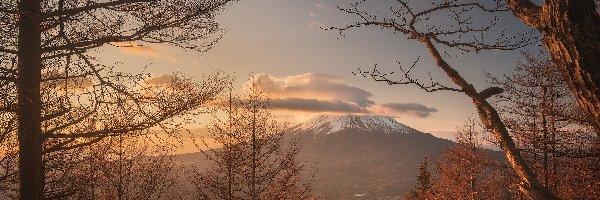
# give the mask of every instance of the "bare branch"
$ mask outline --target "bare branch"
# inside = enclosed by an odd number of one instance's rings
[[[3,47],[0,47],[0,52],[3,53],[13,54],[15,55],[19,52],[16,50]]]
[[[394,74],[394,72],[386,73],[382,73],[377,68],[377,64],[374,65],[373,69],[369,71],[365,71],[359,68],[357,72],[353,72],[354,75],[360,75],[364,77],[371,77],[374,81],[387,83],[389,85],[415,85],[421,89],[427,92],[445,91],[449,91],[462,92],[462,90],[444,85],[438,82],[433,81],[433,79],[430,74],[429,77],[430,83],[426,84],[419,81],[418,78],[413,78],[410,73],[417,63],[418,63],[419,59],[417,59],[408,69],[404,69],[404,67],[397,61],[399,69],[402,73],[402,77],[398,80],[393,80],[387,77]]]
[[[143,3],[154,2],[158,0],[116,0],[114,1],[105,2],[99,3],[92,3],[82,7],[73,8],[65,10],[59,10],[43,14],[46,18],[56,17],[60,16],[65,17],[76,15],[82,13],[89,12],[98,9],[109,9],[112,7],[114,7],[122,5],[138,3]]]
[[[71,138],[67,140],[66,141],[55,145],[48,148],[44,149],[44,153],[50,153],[58,151],[66,151],[78,148],[86,147],[96,143],[108,136],[104,135],[103,136],[97,137],[92,139],[92,140],[80,143],[74,144],[76,145],[67,146],[71,143],[75,142],[76,140],[75,138]]]
[[[442,45],[446,47],[458,49],[466,53],[474,51],[498,49],[499,50],[507,50],[519,48],[530,44],[536,37],[525,37],[516,41],[512,36],[507,36],[502,32],[501,37],[488,44],[484,39],[484,32],[490,31],[496,24],[498,17],[494,17],[489,23],[479,26],[474,25],[471,17],[462,15],[474,8],[484,12],[492,13],[507,11],[498,3],[494,8],[488,9],[482,4],[477,3],[469,4],[460,4],[455,1],[446,1],[441,4],[433,4],[433,8],[416,11],[409,9],[408,1],[396,0],[400,3],[399,10],[394,10],[395,18],[380,18],[365,11],[361,11],[357,6],[365,1],[350,5],[352,9],[339,9],[345,12],[356,15],[363,20],[353,25],[347,25],[340,28],[331,28],[341,32],[352,28],[359,27],[363,24],[371,24],[386,28],[393,28],[395,32],[400,32],[404,34],[410,39],[415,39],[424,44],[436,64],[459,89],[454,89],[442,86],[432,81],[431,85],[424,85],[416,79],[410,77],[409,74],[414,64],[408,70],[400,69],[403,73],[404,79],[399,81],[391,81],[386,74],[381,73],[375,68],[370,72],[364,73],[359,70],[360,75],[372,77],[375,81],[381,81],[391,84],[414,84],[426,91],[449,90],[462,92],[471,99],[478,112],[482,122],[495,136],[511,165],[522,181],[521,188],[531,199],[558,199],[551,192],[540,183],[531,169],[524,160],[504,124],[497,111],[486,99],[492,95],[500,93],[497,88],[487,89],[479,93],[472,84],[465,79],[462,75],[443,58],[441,53],[435,45]],[[445,28],[427,24],[432,12],[444,11],[448,12],[455,25],[448,23]],[[389,23],[395,23],[398,19],[402,27],[395,28]],[[473,38],[464,38],[465,33]],[[398,31],[399,29],[408,31]]]

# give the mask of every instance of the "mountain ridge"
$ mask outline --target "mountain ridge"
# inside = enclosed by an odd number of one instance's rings
[[[376,131],[386,133],[390,133],[394,132],[401,133],[407,133],[416,131],[418,130],[412,128],[397,121],[392,117],[380,115],[356,115],[352,114],[346,115],[341,115],[321,114],[323,115],[318,115],[304,122],[298,124],[290,128],[290,132],[311,132],[316,135],[323,134],[328,134],[342,131],[346,129],[353,129],[357,131]]]
[[[450,140],[442,139],[407,126],[390,117],[384,116],[362,115],[318,115],[291,128],[290,137],[300,137],[302,148],[299,156],[300,160],[316,163],[319,170],[314,188],[315,192],[323,195],[324,199],[402,199],[415,183],[419,165],[424,157],[437,154],[454,143]]]

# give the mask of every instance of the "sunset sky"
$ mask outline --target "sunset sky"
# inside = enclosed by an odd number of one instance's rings
[[[99,54],[106,58],[104,62],[122,62],[120,71],[138,72],[147,65],[146,71],[155,76],[179,71],[187,74],[198,75],[217,69],[237,75],[237,85],[247,80],[250,73],[255,73],[261,81],[263,88],[270,92],[277,116],[287,118],[293,125],[319,113],[325,112],[389,115],[395,117],[399,122],[425,132],[431,132],[440,137],[451,138],[450,132],[475,110],[470,100],[460,93],[452,92],[442,92],[428,93],[413,86],[392,86],[352,74],[359,67],[370,69],[376,62],[382,71],[397,71],[396,61],[409,65],[420,56],[420,61],[415,72],[426,80],[429,71],[438,82],[449,83],[448,78],[437,69],[423,45],[415,41],[407,40],[404,35],[373,27],[350,30],[342,38],[338,32],[323,30],[319,27],[339,26],[357,21],[355,17],[338,10],[336,5],[345,6],[349,1],[277,0],[248,0],[235,3],[217,18],[220,24],[227,32],[219,43],[210,51],[203,53],[188,51],[166,45],[144,44],[140,47],[130,48],[105,47]],[[520,57],[520,51],[492,51],[463,55],[448,60],[470,81],[480,90],[488,86],[484,74],[488,72],[498,76],[509,72]],[[507,15],[498,24],[516,32],[527,29],[512,16]],[[383,4],[374,6],[389,7],[385,0]]]

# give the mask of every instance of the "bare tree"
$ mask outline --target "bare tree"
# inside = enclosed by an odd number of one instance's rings
[[[440,177],[433,181],[438,195],[446,199],[511,199],[516,197],[518,192],[511,189],[514,184],[515,175],[506,169],[504,165],[493,158],[492,152],[482,147],[486,142],[487,136],[485,128],[472,117],[468,117],[463,126],[458,128],[455,137],[458,144],[449,148],[443,152],[441,156],[436,162],[436,170]]]
[[[177,198],[177,196],[171,196],[178,180],[179,172],[172,155],[170,145],[166,144],[153,144],[152,139],[141,136],[120,135],[107,138],[96,144],[92,145],[89,151],[89,161],[83,164],[86,175],[89,179],[84,190],[80,190],[74,197],[78,199],[117,199],[121,200],[130,199],[154,199]],[[90,170],[85,170],[88,166]]]
[[[189,113],[205,102],[213,98],[222,90],[225,81],[221,75],[215,74],[204,77],[201,82],[177,74],[165,75],[160,79],[141,76],[128,77],[126,73],[111,77],[131,81],[130,83],[113,81],[112,84],[121,83],[122,88],[129,88],[128,97],[135,97],[136,102],[126,99],[125,95],[111,92],[101,84],[88,87],[79,87],[83,81],[79,82],[71,80],[69,88],[64,88],[62,84],[54,84],[50,81],[44,84],[44,101],[46,105],[43,112],[57,112],[62,109],[68,109],[69,111],[44,121],[43,126],[45,133],[55,133],[56,137],[45,138],[42,164],[43,174],[44,198],[50,199],[70,197],[85,189],[86,183],[95,181],[86,175],[94,171],[82,170],[95,157],[91,157],[88,146],[109,138],[123,135],[148,137],[158,134],[167,135],[177,140],[181,137],[180,133],[186,120],[194,118],[197,112],[202,112],[201,110]],[[19,169],[12,165],[3,165],[1,170],[6,170],[16,179]],[[15,162],[18,157],[4,154],[5,160]],[[65,90],[77,90],[69,95],[68,99],[62,96]],[[9,134],[10,140],[16,140],[15,128]],[[19,182],[11,178],[6,184],[11,185]],[[18,152],[17,148],[13,145],[9,152]],[[14,198],[18,195],[9,195]]]
[[[433,179],[431,171],[430,173],[428,158],[423,159],[419,168],[419,173],[417,177],[417,184],[414,190],[409,191],[408,195],[406,197],[407,200],[422,200],[435,199],[433,198],[436,194],[433,188]]]
[[[516,182],[517,178],[515,174],[504,164],[495,159],[492,151],[483,148],[483,144],[487,142],[485,128],[472,117],[468,117],[463,126],[457,127],[457,131],[455,134],[456,144],[443,151],[441,155],[428,157],[423,160],[417,180],[416,190],[411,191],[406,199],[516,199],[520,197]]]
[[[13,194],[19,189],[15,184],[18,178],[16,175],[19,172],[16,170],[18,162],[18,153],[16,150],[17,145],[16,137],[14,137],[14,130],[16,130],[16,117],[13,113],[5,112],[0,112],[0,199],[18,198]]]
[[[514,73],[502,79],[492,78],[492,83],[499,84],[506,91],[500,95],[497,101],[498,108],[503,114],[503,119],[519,147],[542,184],[560,197],[566,199],[576,199],[584,195],[592,195],[599,189],[588,183],[598,181],[593,177],[587,175],[586,171],[591,171],[599,169],[586,163],[596,162],[600,157],[600,150],[598,146],[599,138],[586,119],[586,115],[581,112],[563,77],[555,69],[554,64],[544,52],[537,54],[525,53],[525,60],[516,66]],[[572,180],[567,182],[566,179]]]
[[[508,50],[518,48],[529,44],[535,41],[535,37],[529,34],[525,34],[518,37],[502,34],[490,43],[485,43],[490,39],[484,39],[485,33],[489,32],[494,28],[499,17],[497,13],[508,10],[507,6],[498,1],[469,2],[455,1],[432,1],[430,5],[423,8],[418,8],[406,1],[399,0],[396,6],[390,7],[391,16],[379,16],[377,12],[370,12],[361,7],[365,1],[351,4],[349,8],[340,8],[341,10],[358,17],[360,21],[341,27],[334,27],[330,29],[339,30],[340,34],[349,29],[367,26],[376,26],[390,29],[398,33],[404,34],[410,39],[416,40],[424,44],[436,64],[447,76],[455,86],[447,86],[433,80],[429,83],[424,82],[412,76],[411,69],[416,65],[416,61],[410,68],[401,67],[402,76],[398,81],[390,77],[391,73],[382,73],[376,67],[372,70],[364,71],[359,69],[359,73],[366,77],[371,77],[377,81],[382,81],[392,85],[404,85],[411,84],[429,92],[440,91],[451,91],[463,93],[471,99],[479,114],[481,121],[485,126],[496,138],[505,154],[508,161],[521,180],[521,190],[532,199],[557,199],[555,195],[548,191],[539,181],[531,169],[524,160],[495,108],[487,101],[488,97],[501,93],[503,89],[496,87],[492,87],[479,91],[452,66],[446,61],[443,55],[449,55],[443,48],[455,49],[461,53],[476,52],[484,50]],[[482,23],[473,23],[473,17],[468,15],[478,11],[482,17],[487,16],[490,22]],[[446,16],[449,22],[443,25],[435,25],[431,20],[440,15]]]
[[[579,105],[586,114],[591,124],[596,128],[597,134],[600,134],[600,71],[597,66],[600,66],[600,58],[596,55],[600,55],[600,15],[599,8],[600,4],[598,0],[581,0],[577,1],[559,0],[544,0],[542,5],[536,5],[530,0],[507,0],[509,7],[516,17],[529,26],[540,32],[543,37],[543,43],[550,54],[555,64],[555,69],[561,72],[561,75],[568,84]]]
[[[0,5],[0,56],[2,60],[1,80],[15,87],[15,94],[8,95],[17,99],[16,104],[2,105],[2,111],[14,112],[18,119],[19,171],[20,199],[41,199],[43,195],[43,165],[44,143],[48,140],[63,140],[45,151],[74,148],[99,141],[111,133],[119,133],[151,127],[165,120],[195,108],[210,97],[210,93],[204,93],[193,98],[189,98],[190,102],[172,101],[148,98],[127,88],[125,82],[132,77],[111,70],[86,53],[104,45],[119,42],[143,41],[150,43],[166,43],[181,47],[203,51],[209,49],[219,38],[221,30],[213,18],[230,0],[187,1],[183,0],[119,0],[103,1],[45,0],[1,0]],[[72,109],[86,106],[54,105],[56,109],[43,110],[50,104],[44,101],[43,84],[47,82],[62,82],[65,88],[69,88],[69,81],[74,79],[91,79],[94,86],[92,91],[94,98],[86,99],[92,109]],[[64,130],[70,128],[94,115],[101,120],[107,120],[110,115],[100,117],[96,109],[109,109],[115,101],[119,101],[133,109],[131,115],[139,119],[126,127],[103,127],[104,129],[91,132],[76,133]],[[66,122],[44,131],[44,124],[57,119]],[[160,112],[156,109],[144,110],[157,105],[160,101],[168,112]],[[65,92],[61,101],[65,102],[72,97],[70,92]],[[76,138],[92,138],[84,143]],[[144,106],[130,106],[135,104]]]
[[[191,180],[196,187],[197,191],[196,197],[204,199],[218,198],[219,199],[234,199],[239,198],[241,191],[239,183],[237,180],[241,179],[240,175],[240,168],[243,163],[239,161],[243,156],[243,145],[236,145],[244,140],[238,136],[242,134],[243,129],[234,128],[235,118],[240,117],[239,106],[233,103],[241,103],[233,100],[232,87],[230,85],[228,101],[226,105],[221,105],[221,109],[225,111],[226,119],[220,119],[215,112],[212,123],[208,128],[210,140],[214,140],[218,145],[222,145],[220,149],[215,149],[214,144],[208,144],[207,139],[203,139],[202,142],[206,149],[201,151],[214,166],[208,173],[204,171],[208,169],[202,169],[194,168],[194,175]]]
[[[269,110],[268,96],[256,86],[256,81],[251,81],[242,98],[229,97],[229,102],[225,104],[225,119],[215,118],[214,122],[209,128],[212,138],[223,147],[219,149],[211,149],[204,152],[208,159],[212,161],[214,166],[206,172],[197,170],[193,181],[197,186],[199,198],[208,199],[310,199],[313,195],[311,191],[312,177],[309,181],[301,180],[302,173],[306,166],[296,159],[300,149],[299,138],[285,139],[286,127],[275,120]]]

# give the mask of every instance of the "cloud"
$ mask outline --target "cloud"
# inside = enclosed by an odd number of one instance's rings
[[[68,83],[66,89],[64,84],[60,84],[56,85],[56,89],[58,89],[61,93],[72,92],[83,92],[93,87],[94,83],[91,78],[87,77],[72,77],[74,78],[69,78],[67,82]]]
[[[309,73],[295,76],[290,76],[283,78],[277,78],[267,74],[258,74],[253,77],[258,84],[260,89],[270,92],[273,98],[298,98],[328,100],[328,101],[339,100],[349,102],[353,102],[361,106],[366,106],[374,103],[368,98],[373,95],[364,89],[348,86],[341,77],[332,75],[317,73]]]
[[[42,73],[43,79],[48,79],[48,81],[44,81],[43,87],[50,89],[54,89],[62,94],[76,92],[82,92],[88,90],[94,86],[94,82],[90,76],[86,76],[72,75],[74,74],[69,75],[64,72],[50,71]],[[70,78],[63,79],[68,76]]]
[[[173,62],[177,61],[176,60],[173,56],[160,54],[156,49],[149,45],[143,45],[126,42],[113,42],[112,45],[119,48],[123,53],[128,54],[142,56],[149,56],[158,59],[164,59]]]
[[[113,42],[111,44],[121,49],[121,51],[128,54],[141,55],[146,55],[154,57],[158,57],[161,55],[155,49],[150,46],[141,45],[133,44],[135,43],[121,42]]]
[[[362,107],[355,103],[351,102],[346,102],[338,100],[329,101],[314,99],[288,98],[283,99],[272,99],[270,102],[272,107],[276,109],[291,110],[295,111],[314,112],[325,112],[348,113],[363,113],[366,111],[364,107]]]
[[[342,77],[327,74],[315,73],[310,73],[279,78],[271,75],[263,73],[264,74],[256,74],[251,81],[255,81],[258,88],[269,93],[271,98],[271,105],[274,109],[283,110],[307,112],[320,112],[341,113],[364,114],[383,115],[396,117],[403,116],[412,116],[424,118],[428,117],[438,110],[418,103],[387,103],[379,104],[371,100],[372,93],[360,88],[348,85]],[[245,84],[248,86],[249,82]]]
[[[70,82],[71,81],[74,82],[77,87],[82,88],[87,88],[92,87],[94,83],[91,79],[92,78],[86,77],[79,77],[77,78],[71,78]]]
[[[144,79],[143,83],[147,84],[148,85],[163,85],[170,84],[175,80],[175,76],[174,75],[166,74],[161,74],[160,76],[154,77],[149,77],[145,79]]]
[[[384,104],[378,104],[372,105],[368,107],[369,112],[373,113],[377,113],[383,115],[391,116],[410,115],[423,118],[429,117],[432,113],[437,112],[437,109],[428,107],[424,105],[416,103],[388,103]]]
[[[142,91],[142,94],[148,97],[154,97],[162,95],[173,95],[177,94],[178,95],[189,90],[189,85],[185,84],[185,80],[173,74],[162,74],[158,76],[152,76],[138,82],[139,89]]]

